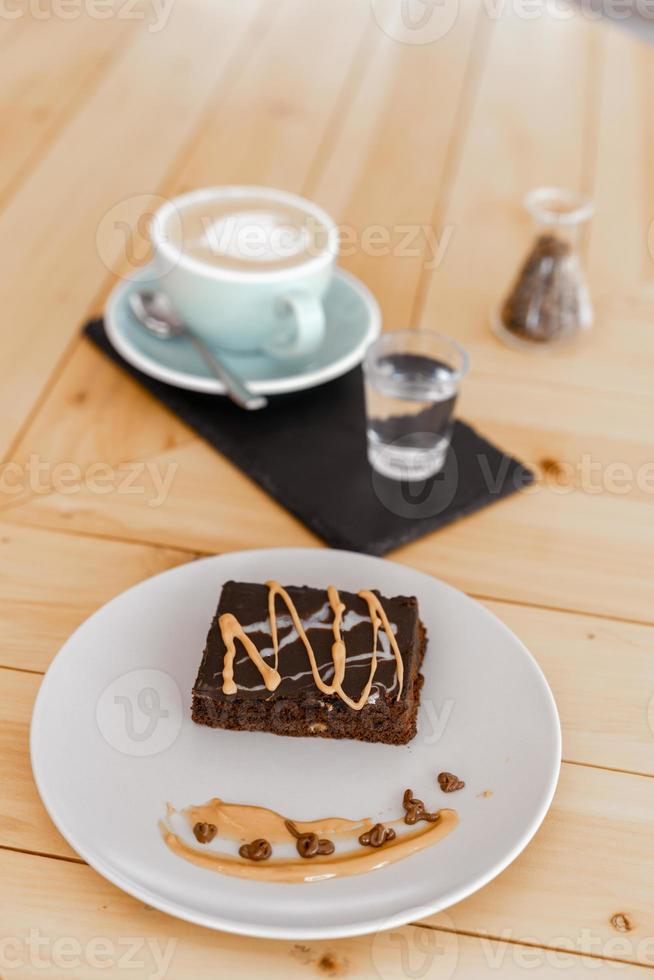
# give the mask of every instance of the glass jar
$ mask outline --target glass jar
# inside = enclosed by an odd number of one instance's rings
[[[524,205],[535,226],[535,239],[505,299],[492,315],[492,327],[497,336],[512,347],[532,350],[543,349],[573,341],[592,326],[593,312],[578,249],[581,229],[593,215],[593,204],[588,198],[574,191],[556,188],[538,188],[525,196]]]

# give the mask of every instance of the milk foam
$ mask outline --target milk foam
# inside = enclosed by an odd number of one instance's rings
[[[268,210],[248,210],[223,216],[208,223],[203,237],[198,244],[217,256],[227,256],[237,259],[243,259],[257,263],[271,263],[309,253],[312,239],[306,226],[299,226],[279,220],[284,217]]]
[[[311,212],[293,204],[279,203],[261,197],[244,197],[240,199],[229,199],[196,203],[179,211],[180,224],[177,233],[171,228],[171,234],[175,244],[183,252],[210,265],[222,268],[253,271],[291,268],[325,253],[329,247],[329,229]]]

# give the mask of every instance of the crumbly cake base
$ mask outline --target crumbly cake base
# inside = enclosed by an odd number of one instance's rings
[[[316,696],[300,698],[240,699],[236,696],[230,700],[214,699],[207,695],[193,692],[192,717],[196,723],[211,727],[240,731],[259,731],[286,736],[349,739],[399,745],[409,743],[416,735],[417,715],[424,678],[420,671],[426,648],[426,631],[423,623],[418,621],[419,638],[418,668],[411,690],[403,693],[399,701],[388,696],[358,711],[352,709],[336,696],[325,696],[317,692]]]

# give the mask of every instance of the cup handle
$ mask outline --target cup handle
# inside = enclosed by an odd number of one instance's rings
[[[315,352],[322,343],[325,332],[325,313],[320,299],[309,293],[294,291],[277,298],[275,311],[280,318],[292,321],[286,329],[282,328],[264,347],[265,352],[276,358],[297,358],[307,356]]]

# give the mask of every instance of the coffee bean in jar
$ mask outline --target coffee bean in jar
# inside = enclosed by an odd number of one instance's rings
[[[514,346],[529,347],[544,346],[572,340],[592,324],[592,310],[584,275],[576,246],[577,233],[580,223],[588,218],[592,212],[591,204],[572,192],[552,189],[539,189],[526,197],[525,205],[537,224],[538,233],[508,293],[494,319],[494,331],[504,340]]]

